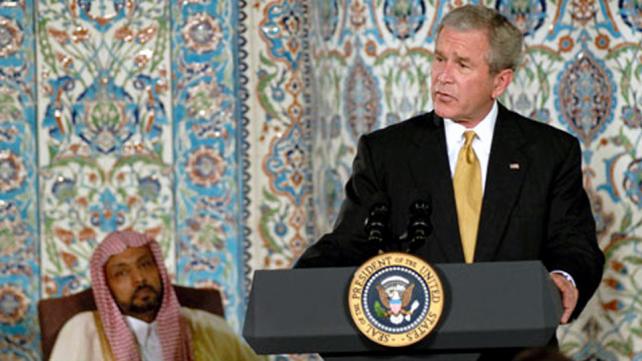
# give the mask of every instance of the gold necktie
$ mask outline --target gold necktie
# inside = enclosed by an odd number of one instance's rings
[[[475,135],[474,131],[464,131],[465,142],[458,155],[456,167],[453,182],[460,235],[466,263],[472,263],[474,256],[482,201],[481,170],[480,164],[472,146]]]

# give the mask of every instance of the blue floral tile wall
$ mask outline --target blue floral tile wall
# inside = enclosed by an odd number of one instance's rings
[[[228,322],[240,331],[253,270],[289,267],[309,243],[331,228],[339,208],[359,135],[431,109],[429,82],[437,25],[446,12],[469,1],[409,0],[177,0],[154,2],[134,0],[70,0],[64,1],[0,0],[0,360],[40,360],[36,307],[38,299],[76,293],[89,285],[87,262],[96,244],[111,230],[131,228],[153,235],[161,244],[175,283],[222,290]],[[642,175],[642,3],[638,1],[484,1],[471,1],[498,9],[520,26],[526,41],[524,61],[502,103],[526,115],[573,133],[583,144],[584,176],[598,226],[598,239],[608,258],[603,283],[581,318],[558,332],[563,351],[578,360],[642,360],[641,275]],[[299,355],[290,360],[315,359],[313,355]]]

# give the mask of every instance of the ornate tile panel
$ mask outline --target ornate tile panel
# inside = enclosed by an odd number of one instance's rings
[[[171,126],[169,50],[169,7],[163,2],[85,0],[42,2],[38,5],[37,23],[38,55],[39,136],[40,212],[43,296],[48,297],[78,291],[88,285],[87,261],[96,244],[108,233],[116,229],[131,228],[149,233],[161,243],[171,270],[174,263],[173,241],[174,235],[173,212]]]
[[[35,73],[35,37],[33,31],[33,2],[29,0],[0,1],[0,285],[0,359],[14,359],[35,360],[39,358],[39,342],[35,309],[40,293],[40,275],[37,214],[38,210],[37,190],[38,186],[37,151]]]
[[[255,258],[251,268],[288,268],[304,248],[311,236],[311,183],[310,124],[307,93],[309,71],[307,57],[307,2],[299,0],[262,1],[251,11],[249,23],[259,24],[256,28],[249,25],[250,35],[253,28],[258,34],[258,39],[254,39],[254,52],[250,52],[248,61],[255,66],[250,69],[250,108],[254,122],[249,129],[255,164],[251,169],[254,174],[250,226],[256,233],[252,235],[252,251]]]
[[[234,1],[172,1],[173,22],[172,53],[174,128],[176,220],[177,224],[177,278],[179,283],[220,289],[224,294],[227,320],[239,330],[245,309],[244,246],[245,229],[243,221],[244,208],[243,145],[246,141],[240,114],[238,55],[238,3]]]

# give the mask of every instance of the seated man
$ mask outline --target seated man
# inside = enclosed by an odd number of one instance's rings
[[[160,248],[157,242],[140,233],[128,231],[110,233],[93,253],[90,261],[92,288],[98,311],[80,313],[69,320],[62,328],[52,352],[51,360],[78,361],[97,360],[191,360],[250,361],[263,359],[253,352],[250,347],[240,340],[219,316],[203,311],[180,307],[164,265]]]

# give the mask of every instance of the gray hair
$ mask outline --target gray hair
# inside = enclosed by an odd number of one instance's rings
[[[486,57],[492,74],[495,74],[505,69],[509,69],[516,70],[517,66],[521,63],[521,59],[523,42],[523,36],[520,30],[505,17],[494,10],[480,5],[466,5],[455,9],[448,13],[442,20],[438,29],[438,38],[441,31],[444,27],[448,27],[458,31],[483,30],[487,31],[490,46],[490,50]]]

